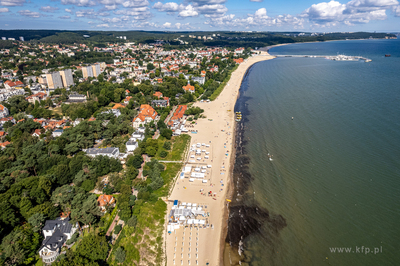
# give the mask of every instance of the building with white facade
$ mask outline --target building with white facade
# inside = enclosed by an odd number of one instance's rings
[[[4,106],[0,104],[0,119],[3,118],[7,117],[9,114],[9,110]]]
[[[63,88],[63,85],[60,73],[58,72],[51,72],[53,73],[46,74],[46,77],[48,88],[51,89]]]
[[[107,147],[109,148],[90,148],[86,150],[86,154],[91,157],[102,156],[107,156],[111,158],[118,158],[120,153],[119,148],[111,147]]]
[[[59,70],[60,76],[61,76],[63,85],[65,88],[74,85],[72,73],[71,69],[65,69],[60,71]]]
[[[68,217],[64,218],[58,218],[55,220],[47,220],[42,230],[45,239],[43,240],[42,245],[39,250],[39,255],[44,263],[49,264],[55,261],[61,251],[61,249],[65,242],[71,238],[73,234],[77,231],[78,227],[78,223],[73,224]]]

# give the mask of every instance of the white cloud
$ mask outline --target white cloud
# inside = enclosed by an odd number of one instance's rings
[[[163,25],[164,28],[170,28],[171,27],[171,23],[169,22],[165,22]]]
[[[114,4],[112,5],[105,5],[105,8],[108,10],[115,10],[117,7],[118,6]]]
[[[392,7],[392,10],[393,12],[396,17],[400,17],[400,5]]]
[[[93,9],[90,9],[86,10],[80,10],[75,12],[77,13],[75,13],[77,17],[90,17],[95,15],[95,13]]]
[[[345,5],[333,0],[329,2],[323,2],[313,5],[304,11],[301,16],[309,19],[313,26],[324,27],[328,27],[335,26],[341,23],[348,25],[352,25],[362,23],[367,23],[373,20],[384,20],[387,18],[386,11],[388,9],[392,9],[398,4],[398,0],[352,0]]]
[[[99,24],[95,27],[102,28],[109,28],[109,25],[107,24]]]
[[[88,6],[93,6],[97,4],[94,1],[90,0],[61,0],[61,3],[65,5],[69,4],[74,5],[87,7]]]
[[[199,12],[207,17],[220,17],[224,15],[228,10],[224,5],[218,4],[215,4],[211,5],[203,5],[196,8]]]
[[[7,8],[0,8],[0,13],[4,13],[9,12],[9,9]]]
[[[58,18],[63,19],[69,19],[72,17],[68,16],[61,16]]]
[[[255,16],[258,17],[263,17],[267,16],[267,12],[266,8],[261,8],[259,9],[255,12]]]
[[[234,14],[225,15],[221,17],[212,18],[204,23],[213,27],[238,28],[260,28],[264,29],[271,26],[280,27],[285,26],[291,29],[299,29],[303,28],[304,19],[297,17],[289,15],[281,15],[273,17],[267,17],[267,10],[264,8],[260,8],[253,14],[248,14],[247,17],[241,18],[236,18]]]
[[[314,4],[303,12],[303,15],[309,18],[309,20],[314,21],[317,23],[327,23],[335,21],[341,18],[344,10],[346,9],[346,5],[333,0],[329,2],[330,3],[325,2]]]
[[[169,2],[164,4],[160,2],[158,2],[153,5],[153,8],[157,9],[158,11],[165,12],[176,12],[182,10],[183,6],[181,4],[181,6],[174,2]]]
[[[126,1],[121,4],[125,7],[134,7],[132,8],[138,7],[142,7],[150,5],[148,4],[150,3],[146,0],[129,0],[131,1]]]
[[[29,10],[21,10],[17,12],[20,14],[20,15],[29,17],[34,18],[39,18],[41,16],[40,13],[36,12],[33,12]]]
[[[149,11],[149,8],[147,7],[139,7],[137,8],[123,9],[112,12],[117,15],[122,15],[131,16],[133,19],[138,20],[144,20],[148,19],[152,17],[152,15]]]
[[[54,12],[60,8],[49,6],[44,6],[40,8],[41,11],[46,12]]]
[[[197,16],[199,13],[194,9],[192,5],[187,5],[189,6],[186,6],[183,10],[179,12],[179,16],[184,17],[190,17]]]
[[[1,0],[0,3],[0,5],[5,6],[21,6],[27,1],[23,0]]]
[[[72,13],[72,10],[70,9],[66,9],[64,10],[68,13]]]
[[[263,2],[263,0],[249,0],[252,2]]]
[[[191,0],[191,2],[192,2],[196,5],[204,5],[217,4],[221,4],[226,2],[226,0]]]

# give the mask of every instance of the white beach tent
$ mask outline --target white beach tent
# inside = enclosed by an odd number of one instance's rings
[[[194,178],[200,179],[204,179],[205,175],[204,173],[200,173],[192,172],[191,175],[191,179]]]
[[[191,172],[192,166],[190,166],[186,165],[183,172],[186,173],[187,173]]]

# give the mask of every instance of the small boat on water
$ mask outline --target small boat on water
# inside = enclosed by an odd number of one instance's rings
[[[391,57],[391,55],[389,54],[385,54],[385,57]]]

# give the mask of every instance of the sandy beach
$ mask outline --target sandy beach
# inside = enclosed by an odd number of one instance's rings
[[[212,102],[196,102],[195,105],[203,109],[206,118],[197,120],[197,124],[192,127],[188,127],[189,132],[196,129],[198,134],[188,133],[192,136],[191,145],[201,144],[202,155],[195,155],[194,151],[188,153],[187,165],[199,169],[203,169],[205,183],[200,179],[190,182],[188,178],[182,179],[178,177],[169,199],[203,206],[203,210],[208,213],[207,222],[210,226],[206,228],[187,228],[181,227],[170,234],[166,234],[166,247],[167,265],[211,265],[222,265],[223,249],[227,223],[227,194],[231,180],[230,176],[232,168],[231,164],[234,151],[233,145],[235,120],[234,108],[243,77],[249,67],[258,62],[275,58],[263,51],[260,55],[252,56],[242,63],[232,75],[230,80],[218,98]],[[168,214],[174,204],[169,201],[168,206]]]

